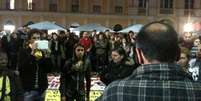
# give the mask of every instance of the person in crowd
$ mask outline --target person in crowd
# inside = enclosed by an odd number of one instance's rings
[[[108,49],[109,51],[108,47],[109,43],[108,45],[108,41],[105,34],[102,32],[101,31],[98,35],[97,34],[98,38],[94,45],[95,45],[95,49],[96,53],[95,51],[96,55],[96,71],[99,72],[99,68],[100,69],[106,65],[107,65],[108,61]]]
[[[111,32],[109,30],[105,30],[104,34],[106,35],[107,39],[110,39]]]
[[[91,50],[93,43],[91,38],[90,37],[89,33],[85,31],[83,33],[82,31],[82,36],[79,41],[79,43],[83,45],[86,53],[89,54]]]
[[[98,34],[96,30],[93,30],[90,35],[92,35],[90,37],[96,40],[97,36],[97,34]]]
[[[111,83],[113,81],[120,79],[122,79],[130,75],[131,75],[132,71],[135,69],[134,62],[134,61],[128,58],[125,51],[122,47],[120,47],[115,49],[114,49],[111,54],[111,56],[112,60],[109,62],[108,66],[104,67],[105,68],[101,71],[100,72],[100,77],[101,81],[107,85]]]
[[[19,61],[18,65],[20,76],[20,78],[22,82],[22,86],[25,92],[24,94],[25,98],[23,99],[26,101],[42,101],[42,95],[46,89],[47,87],[47,73],[49,73],[51,69],[51,67],[47,66],[52,62],[46,61],[46,50],[44,50],[38,49],[36,41],[39,40],[40,40],[40,36],[41,32],[40,31],[36,29],[32,29],[29,33],[28,39],[24,47],[19,52]]]
[[[47,30],[41,30],[41,36],[40,34],[41,40],[48,40],[47,37],[48,39],[48,34]]]
[[[180,66],[175,63],[179,54],[178,35],[174,28],[167,24],[160,22],[153,22],[144,26],[140,31],[136,38],[136,50],[138,59],[141,66],[137,67],[137,69],[133,71],[132,75],[122,80],[119,80],[112,83],[106,88],[102,96],[96,100],[101,101],[162,101],[166,100],[173,101],[197,101],[201,100],[200,94],[201,90],[201,84],[193,81],[191,77],[184,72]]]
[[[86,31],[84,31],[80,33],[81,35],[81,39],[80,37],[79,43],[84,46],[85,52],[88,58],[89,58],[92,65],[92,67],[91,67],[93,71],[94,71],[96,67],[94,66],[96,66],[95,61],[96,63],[95,59],[96,55],[95,53],[94,40],[92,38],[90,33]],[[96,38],[96,36],[93,37]]]
[[[65,39],[64,44],[65,50],[64,48],[65,52],[65,59],[68,60],[72,58],[73,56],[73,49],[74,45],[78,42],[77,41],[73,36],[74,35],[70,33],[70,31],[66,33],[66,41]]]
[[[17,34],[18,33],[14,32],[10,35],[10,41],[9,41],[7,46],[8,60],[8,68],[12,70],[16,70],[17,66],[18,51],[19,51],[20,46]]]
[[[51,57],[51,61],[53,65],[53,67],[52,70],[53,68],[52,72],[60,72],[61,68],[61,53],[60,46],[58,38],[58,35],[56,33],[52,33],[52,39],[51,37],[52,41],[51,39],[50,43]]]
[[[86,54],[84,48],[84,46],[80,44],[76,44],[74,48],[74,53],[73,57],[69,60],[67,60],[62,71],[61,78],[61,83],[60,90],[62,98],[62,101],[85,101],[85,97],[86,98],[89,100],[90,82],[90,77],[91,65],[89,59],[87,59]],[[86,87],[85,85],[85,79],[86,80]],[[85,86],[87,89],[85,92]],[[87,94],[87,97],[84,95]]]
[[[122,39],[122,45],[121,45],[124,49],[126,51],[126,55],[130,57],[131,58],[133,58],[133,53],[134,55],[133,50],[133,44],[130,42],[129,41],[127,37],[127,35],[125,35]]]
[[[122,45],[122,40],[123,36],[119,33],[116,33],[115,37],[114,48],[117,48]]]
[[[178,61],[177,62],[182,68],[184,71],[188,73],[188,69],[189,67],[188,63],[190,59],[190,53],[189,49],[184,47],[180,47],[180,51],[181,49],[180,53],[180,57]]]
[[[0,101],[23,101],[23,90],[20,82],[18,73],[8,69],[7,66],[8,59],[6,53],[2,48],[1,46],[0,48],[0,86],[1,84],[0,88],[1,90]]]
[[[115,47],[115,34],[113,33],[111,33],[109,40],[109,44],[108,48],[109,48],[108,54],[111,54],[112,51]]]
[[[197,37],[194,39],[193,46],[191,49],[191,58],[195,58],[196,56],[196,55],[198,48],[197,50],[198,46],[199,44],[200,46],[200,37]]]
[[[128,38],[131,43],[131,44],[135,45],[135,41],[136,37],[137,34],[132,31],[129,31],[128,34]]]
[[[192,33],[190,32],[185,32],[184,34],[183,32],[181,45],[183,47],[189,48],[187,49],[191,49],[193,47],[194,37]]]
[[[195,57],[191,59],[190,58],[189,65],[189,69],[188,69],[192,76],[194,80],[195,81],[199,81],[200,83],[201,79],[200,75],[201,73],[201,44],[197,46],[197,50],[196,57]]]
[[[59,35],[58,39],[59,37],[59,42],[62,43],[64,43],[66,36],[66,35],[65,31],[61,31],[60,30]]]

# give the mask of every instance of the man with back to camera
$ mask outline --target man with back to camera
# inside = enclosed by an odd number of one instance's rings
[[[141,65],[135,70],[133,72],[130,76],[122,80],[116,81],[110,84],[105,90],[102,96],[96,100],[100,101],[201,101],[201,83],[193,82],[192,78],[182,70],[182,69],[179,65],[175,64],[178,57],[179,52],[178,39],[177,33],[174,28],[167,24],[160,22],[153,22],[144,26],[140,31],[136,38],[136,49],[138,60]]]

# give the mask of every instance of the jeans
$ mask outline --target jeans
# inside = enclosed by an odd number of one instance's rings
[[[41,94],[37,91],[31,90],[33,91],[25,92],[24,95],[24,101],[43,101]]]

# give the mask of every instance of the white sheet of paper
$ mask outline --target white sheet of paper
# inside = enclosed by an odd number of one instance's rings
[[[37,48],[40,49],[48,49],[49,48],[48,43],[48,41],[46,40],[38,40],[40,41],[36,41],[37,45]]]

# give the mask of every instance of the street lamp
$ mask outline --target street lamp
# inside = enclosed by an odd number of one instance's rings
[[[192,23],[186,23],[184,26],[184,32],[192,32],[193,31],[193,27]]]
[[[7,23],[8,24],[5,24],[3,28],[5,32],[10,33],[14,32],[15,28],[15,25]]]

